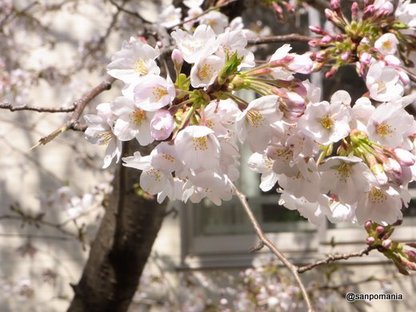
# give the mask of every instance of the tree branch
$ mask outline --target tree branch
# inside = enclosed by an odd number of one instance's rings
[[[256,45],[274,43],[297,41],[300,42],[307,42],[314,38],[307,36],[299,34],[288,34],[286,35],[282,35],[270,36],[260,37],[256,39],[250,40],[248,42],[249,45]]]
[[[28,105],[17,107],[15,107],[11,104],[6,102],[4,103],[0,103],[0,109],[7,109],[11,111],[11,112],[18,111],[33,111],[43,113],[65,113],[72,112],[74,111],[76,107],[74,106],[69,107],[51,108],[47,107],[27,106]]]
[[[255,230],[257,235],[263,244],[268,247],[271,252],[287,267],[294,277],[301,291],[309,312],[314,311],[309,296],[303,283],[299,275],[298,271],[298,267],[290,262],[285,256],[282,252],[280,252],[274,244],[265,234],[253,213],[250,208],[246,199],[245,195],[236,189],[236,194],[244,208],[247,215]]]
[[[96,97],[101,93],[105,91],[110,89],[113,83],[116,79],[108,75],[107,75],[106,79],[86,93],[79,99],[75,101],[73,105],[75,108],[73,113],[69,120],[61,127],[57,129],[48,135],[41,138],[38,142],[32,149],[37,147],[40,145],[44,145],[48,143],[54,139],[59,135],[64,132],[70,129],[78,130],[82,131],[83,127],[78,124],[78,121],[82,114],[86,106]]]
[[[374,249],[374,247],[369,246],[364,249],[358,252],[351,253],[345,254],[336,254],[328,255],[327,258],[317,261],[314,263],[300,267],[297,268],[298,273],[303,273],[323,264],[326,264],[340,260],[346,260],[350,258],[357,257],[361,257],[365,255],[368,255],[370,251]]]

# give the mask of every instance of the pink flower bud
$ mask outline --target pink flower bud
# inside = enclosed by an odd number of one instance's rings
[[[348,60],[351,54],[350,52],[345,52],[341,54],[341,59],[345,62]]]
[[[332,40],[333,42],[333,38],[329,35],[325,35],[321,40],[321,44],[329,44]]]
[[[171,134],[173,130],[175,125],[174,120],[172,116],[169,111],[163,109],[159,109],[155,114],[152,119],[150,123],[151,131],[151,136],[156,140],[164,140],[168,138]]]
[[[359,6],[357,2],[353,2],[351,6],[352,18],[353,20],[357,20],[358,18]]]
[[[375,241],[375,238],[370,236],[371,237],[367,237],[366,241],[368,245],[372,245]]]
[[[412,262],[416,262],[416,252],[412,250],[405,250],[405,253],[408,259]]]
[[[314,33],[318,34],[323,35],[326,33],[321,27],[317,26],[315,26],[311,25],[310,27],[309,25],[309,30]]]
[[[385,229],[383,226],[380,225],[375,228],[377,229],[375,229],[378,234],[380,234],[384,233]]]
[[[330,6],[332,10],[339,10],[340,8],[340,0],[331,0],[330,2]]]
[[[382,246],[387,249],[391,249],[390,248],[392,244],[392,241],[390,239],[386,239],[388,240],[384,240],[382,243]]]
[[[400,148],[395,148],[394,150],[394,154],[399,163],[404,166],[411,166],[415,163],[416,159],[415,155],[414,155],[410,152],[407,150]]]
[[[372,222],[370,221],[366,221],[364,225],[365,228],[368,233],[372,228]]]

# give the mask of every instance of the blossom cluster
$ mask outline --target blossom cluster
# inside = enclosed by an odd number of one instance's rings
[[[402,83],[406,76],[402,68],[389,66],[385,59],[393,59],[398,49],[383,35],[373,43],[380,48],[370,56],[365,76],[370,96],[363,96],[353,103],[350,95],[342,90],[335,92],[329,101],[321,101],[320,90],[307,81],[298,79],[296,74],[309,74],[321,66],[318,55],[308,52],[302,54],[292,53],[290,45],[284,43],[267,61],[257,65],[252,52],[247,46],[248,39],[252,34],[239,25],[231,23],[219,33],[201,21],[189,30],[176,29],[171,34],[176,47],[171,54],[175,75],[174,81],[160,67],[161,47],[153,47],[141,38],[131,38],[113,57],[108,67],[109,74],[125,83],[121,96],[111,102],[98,105],[96,115],[85,115],[88,126],[85,134],[93,142],[108,145],[103,167],[108,167],[114,158],[118,161],[121,157],[121,142],[136,139],[142,147],[153,143],[154,148],[149,155],[143,155],[138,151],[131,156],[123,158],[124,165],[141,170],[140,185],[144,191],[157,196],[159,203],[165,199],[199,202],[205,197],[218,205],[232,198],[239,175],[239,144],[247,143],[253,153],[248,162],[249,168],[261,174],[260,188],[265,192],[275,188],[281,195],[280,203],[290,209],[298,211],[316,225],[327,219],[333,222],[366,222],[393,223],[402,217],[401,207],[408,204],[410,197],[407,191],[408,184],[415,179],[414,139],[416,131],[416,121],[404,108],[415,101],[415,95],[402,96],[407,92]],[[248,103],[237,93],[243,90],[254,91],[259,97]],[[340,12],[336,1],[332,1],[332,12]],[[390,47],[389,54],[383,50]]]
[[[313,26],[309,28],[320,37],[311,40],[310,45],[321,49],[315,56],[319,67],[330,65],[331,69],[325,73],[327,77],[333,76],[341,65],[356,63],[358,72],[366,81],[370,97],[377,101],[384,102],[399,99],[409,87],[410,80],[407,71],[407,66],[414,66],[412,61],[413,57],[410,53],[416,49],[416,41],[414,35],[416,24],[416,5],[407,1],[399,0],[396,9],[392,1],[386,0],[365,1],[362,7],[355,1],[351,7],[351,21],[344,15],[341,9],[341,1],[333,0],[330,8],[326,9],[326,17],[333,27],[329,29]]]

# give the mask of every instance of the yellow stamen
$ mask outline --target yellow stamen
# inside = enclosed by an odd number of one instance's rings
[[[202,136],[204,137],[192,138],[192,140],[193,146],[195,150],[206,151],[208,148],[208,139],[206,136]]]
[[[387,123],[383,122],[384,123],[377,124],[376,127],[376,132],[378,136],[384,137],[392,133],[393,132],[391,128]]]
[[[143,76],[148,74],[148,69],[144,60],[142,59],[138,59],[140,60],[137,60],[134,66],[134,70],[139,74]]]
[[[255,110],[250,110],[249,112],[248,110],[246,117],[250,124],[254,127],[258,127],[262,125],[264,118],[262,114],[259,111]]]
[[[323,127],[328,130],[329,130],[333,127],[334,123],[333,119],[328,115],[326,115],[320,119],[320,122]]]

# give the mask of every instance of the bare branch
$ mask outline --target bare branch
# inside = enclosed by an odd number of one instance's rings
[[[314,311],[309,296],[303,283],[299,275],[298,271],[298,267],[290,262],[285,256],[274,244],[265,234],[253,213],[250,208],[246,199],[245,195],[236,189],[236,194],[243,206],[247,215],[255,230],[257,235],[263,244],[268,247],[271,252],[287,267],[294,277],[301,291],[309,312]]]
[[[307,36],[306,36],[299,34],[289,34],[285,35],[280,35],[272,36],[260,37],[256,39],[250,40],[249,39],[248,44],[253,45],[267,44],[274,43],[297,41],[298,42],[307,42],[314,38]]]
[[[25,105],[26,106],[15,107],[11,104],[6,102],[7,103],[0,103],[0,109],[7,109],[11,111],[11,112],[18,111],[33,111],[43,113],[65,113],[72,112],[74,111],[76,107],[75,106],[67,107],[54,108],[44,107],[29,106]]]
[[[299,266],[297,270],[299,273],[303,273],[323,264],[326,264],[340,260],[346,260],[350,258],[357,257],[361,257],[365,255],[368,255],[370,251],[374,249],[374,247],[369,246],[364,249],[358,252],[342,254],[336,254],[328,255],[327,258],[317,261],[314,263],[300,267]]]
[[[91,101],[101,93],[105,91],[110,89],[115,80],[116,79],[108,75],[107,75],[106,79],[86,93],[79,99],[74,102],[75,109],[70,119],[61,127],[57,129],[45,137],[41,138],[38,142],[32,149],[40,145],[44,145],[48,143],[54,139],[59,135],[64,132],[70,129],[79,130],[84,129],[78,123],[79,119],[85,108]]]
[[[120,11],[133,16],[139,19],[144,23],[149,24],[150,22],[144,18],[137,12],[128,10],[123,7],[125,1],[124,0],[123,5],[118,4],[115,0],[109,0],[109,2],[113,5]]]

